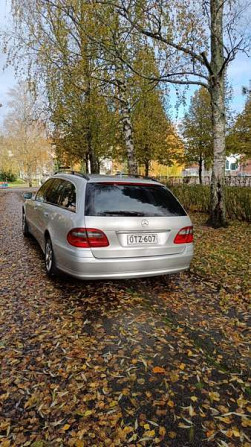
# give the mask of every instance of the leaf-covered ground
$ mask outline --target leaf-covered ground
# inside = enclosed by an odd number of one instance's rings
[[[21,195],[14,192],[1,192],[0,196],[1,226],[0,339],[1,376],[0,381],[0,443],[1,447],[16,446],[51,447],[62,446],[131,446],[214,447],[251,446],[251,381],[249,377],[250,365],[250,318],[248,296],[250,249],[248,237],[250,230],[247,224],[237,222],[222,230],[213,230],[203,225],[206,216],[194,216],[196,235],[196,255],[190,272],[179,275],[139,280],[95,282],[81,282],[70,278],[50,279],[45,276],[41,251],[33,239],[24,240],[21,231]]]

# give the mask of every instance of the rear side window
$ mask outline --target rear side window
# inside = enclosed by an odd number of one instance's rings
[[[155,216],[184,216],[187,214],[182,207],[170,191],[166,187],[159,185],[146,184],[100,183],[88,183],[86,193],[85,214],[89,216],[144,216],[148,217]]]
[[[59,196],[59,189],[63,181],[60,179],[54,179],[52,186],[45,195],[45,201],[51,204],[58,204]]]
[[[49,179],[41,186],[36,195],[36,200],[40,202],[42,202],[46,201],[46,196],[48,193],[54,181],[54,179],[52,178],[50,179]]]
[[[69,181],[61,179],[54,179],[52,186],[48,189],[46,191],[44,195],[44,200],[49,203],[58,206],[68,209],[70,211],[76,211],[76,193],[75,186]]]
[[[63,181],[63,182],[60,188],[60,192],[58,201],[58,205],[63,207],[71,211],[76,211],[76,192],[75,187],[71,182],[67,181]]]

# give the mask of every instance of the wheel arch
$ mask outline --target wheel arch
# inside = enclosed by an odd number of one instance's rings
[[[43,248],[42,246],[44,254],[45,252],[45,248],[46,240],[49,239],[51,240],[51,237],[49,232],[47,228],[44,233]]]
[[[47,228],[44,233],[44,240],[48,239],[49,237],[51,240],[50,234]]]

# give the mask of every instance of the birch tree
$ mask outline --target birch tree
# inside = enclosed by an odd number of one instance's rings
[[[104,33],[102,20],[96,21],[103,15],[96,9],[94,14],[91,2],[69,2],[65,0],[51,1],[40,0],[23,2],[19,0],[12,0],[13,10],[13,15],[16,25],[14,39],[9,47],[11,60],[20,61],[20,57],[24,57],[28,60],[29,76],[44,85],[49,101],[52,118],[60,109],[54,100],[58,93],[63,91],[62,86],[68,84],[68,90],[74,91],[74,95],[82,97],[83,109],[82,119],[86,123],[82,126],[83,146],[83,159],[89,158],[92,172],[98,172],[98,161],[94,145],[95,136],[93,132],[93,117],[97,116],[98,112],[94,107],[100,102],[95,100],[101,94],[100,100],[104,105],[104,98],[111,104],[111,97],[113,100],[112,109],[119,114],[127,155],[129,173],[136,173],[136,167],[133,140],[133,132],[131,120],[131,105],[129,84],[127,70],[117,55],[125,51],[126,45],[121,36],[119,18],[110,8],[106,8],[105,14],[109,25],[109,32]],[[101,126],[96,126],[96,130],[98,133]],[[66,98],[62,97],[63,103]]]
[[[192,98],[188,112],[185,115],[181,127],[184,139],[185,149],[186,147],[185,158],[185,162],[194,162],[198,163],[199,169],[199,180],[202,184],[202,172],[203,162],[207,168],[211,167],[213,155],[213,145],[211,111],[210,96],[207,90],[201,87],[198,91],[195,92]]]
[[[225,90],[224,81],[227,68],[236,55],[238,51],[247,51],[250,44],[250,36],[248,24],[245,20],[249,6],[240,1],[236,2],[229,0],[190,1],[176,0],[154,2],[150,0],[122,0],[113,3],[118,12],[135,32],[147,36],[158,51],[161,68],[160,73],[160,80],[177,85],[200,85],[210,92],[213,133],[213,164],[211,186],[211,208],[210,223],[215,227],[226,226],[226,221],[224,188],[225,178]]]
[[[61,133],[66,141],[65,134],[67,127],[74,123],[76,128],[72,127],[71,132],[77,130],[75,141],[79,141],[78,154],[86,164],[87,167],[90,163],[90,172],[98,172],[98,159],[95,150],[95,140],[93,120],[99,115],[100,101],[104,106],[104,98],[98,101],[99,93],[95,76],[95,72],[97,68],[97,51],[93,43],[88,40],[81,24],[85,22],[85,29],[94,27],[93,18],[84,4],[74,2],[74,8],[63,9],[64,2],[53,2],[41,0],[23,2],[19,0],[12,1],[15,30],[14,36],[9,46],[9,56],[15,65],[20,64],[23,57],[28,65],[28,78],[36,83],[44,91],[47,98],[51,118],[54,123],[57,136]],[[72,98],[72,117],[69,116],[69,103]],[[78,111],[78,126],[76,126],[76,117]],[[63,113],[59,121],[59,112]],[[100,126],[95,126],[99,133]],[[77,103],[78,107],[74,109]]]
[[[94,76],[98,83],[102,94],[108,97],[113,104],[113,107],[118,116],[127,158],[128,173],[133,174],[137,174],[137,167],[135,154],[132,119],[133,99],[132,101],[133,88],[131,80],[132,76],[123,60],[130,58],[132,61],[132,53],[135,51],[136,39],[132,42],[130,33],[125,30],[121,22],[121,18],[114,10],[113,5],[105,4],[99,5],[90,1],[85,4],[95,26],[93,27],[87,27],[86,18],[82,17],[81,21],[75,13],[77,3],[71,2],[69,11],[69,2],[65,0],[61,0],[57,3],[57,7],[64,12],[85,37],[89,43],[97,49],[98,58],[96,69]]]

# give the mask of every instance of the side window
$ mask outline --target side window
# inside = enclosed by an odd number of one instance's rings
[[[36,195],[35,200],[42,202],[46,201],[46,195],[48,192],[54,181],[54,179],[49,179],[41,186]]]
[[[51,204],[59,205],[58,204],[59,198],[61,190],[61,186],[64,182],[64,180],[60,179],[54,179],[54,181],[52,187],[48,189],[45,193],[45,201]]]
[[[75,186],[70,182],[62,179],[56,178],[52,178],[54,179],[50,179],[42,185],[38,192],[35,199],[41,202],[45,202],[59,206],[60,206],[74,212],[76,211],[76,191]]]
[[[71,211],[75,212],[76,210],[76,191],[75,187],[72,183],[68,181],[64,181],[61,189],[60,190],[60,194],[58,202],[58,205],[63,207]]]

